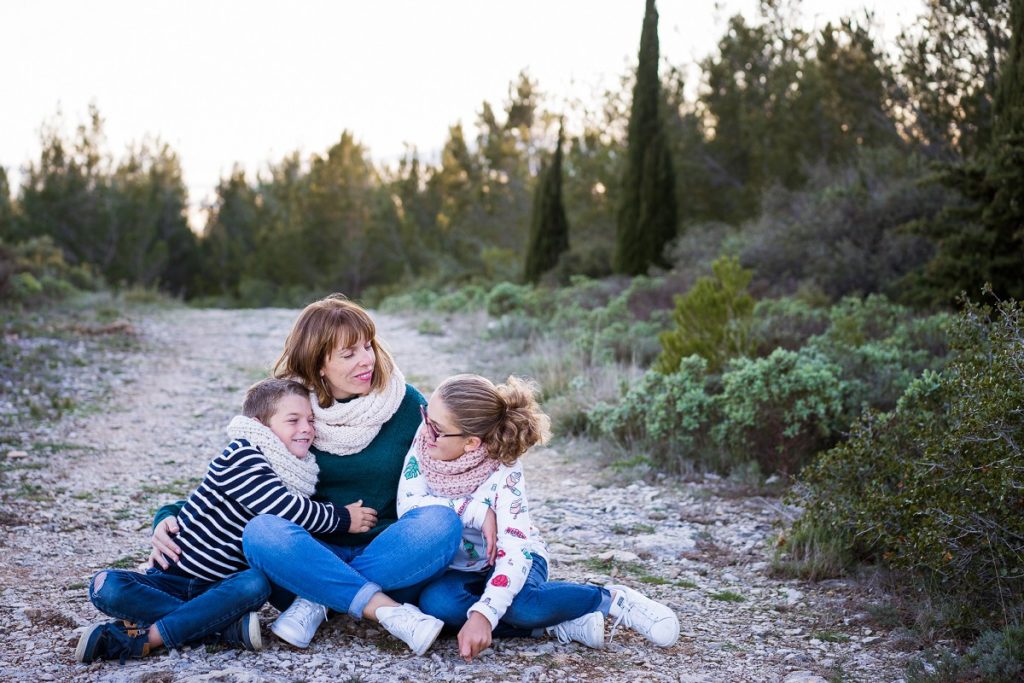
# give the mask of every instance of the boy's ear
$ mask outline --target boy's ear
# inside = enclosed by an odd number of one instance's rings
[[[480,447],[482,443],[481,438],[474,436],[467,437],[467,441],[464,447],[464,451],[467,452],[474,450]]]

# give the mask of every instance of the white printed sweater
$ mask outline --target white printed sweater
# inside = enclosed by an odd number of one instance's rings
[[[472,495],[454,499],[435,495],[429,486],[414,446],[406,456],[398,491],[397,506],[399,518],[413,508],[431,505],[444,505],[456,510],[463,522],[463,543],[450,566],[453,570],[486,573],[490,570],[481,529],[488,509],[494,509],[497,522],[497,557],[492,575],[482,596],[467,612],[479,611],[495,627],[525,583],[535,554],[547,559],[546,548],[529,516],[523,475],[520,463],[509,466],[502,465],[483,482]]]

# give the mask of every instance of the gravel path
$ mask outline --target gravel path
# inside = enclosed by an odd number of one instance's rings
[[[198,646],[120,665],[104,661],[87,667],[74,663],[74,645],[83,627],[102,618],[88,602],[85,585],[96,570],[111,566],[134,566],[145,556],[149,521],[155,508],[186,493],[200,478],[209,459],[224,446],[223,426],[237,410],[246,387],[267,372],[297,312],[292,310],[231,311],[176,309],[145,314],[135,321],[142,349],[127,356],[119,379],[103,402],[52,424],[37,424],[40,448],[0,455],[5,480],[0,522],[0,679],[23,681],[424,681],[565,681],[896,681],[919,645],[904,634],[879,627],[866,608],[886,599],[849,580],[807,584],[770,578],[769,559],[781,506],[777,500],[737,495],[721,482],[645,484],[618,481],[594,462],[567,456],[557,446],[533,451],[526,462],[534,520],[551,546],[553,578],[595,582],[625,582],[669,604],[680,616],[684,634],[675,646],[662,650],[623,630],[603,652],[549,640],[509,640],[497,643],[472,665],[458,659],[454,639],[441,639],[425,657],[415,657],[389,635],[343,616],[333,618],[306,651],[293,650],[273,638],[267,627],[277,613],[269,606],[261,613],[268,649],[260,654]],[[452,339],[420,336],[411,320],[379,314],[378,326],[410,381],[427,392],[451,372],[468,370],[487,349],[458,349]],[[573,500],[564,495],[570,485],[585,495]],[[88,365],[70,383],[90,380]]]

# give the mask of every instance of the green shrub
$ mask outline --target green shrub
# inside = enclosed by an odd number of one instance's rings
[[[531,314],[537,312],[536,301],[533,287],[528,285],[519,285],[509,282],[501,282],[493,287],[487,295],[486,300],[486,309],[489,315],[497,317],[510,313],[522,313]]]
[[[942,369],[947,352],[945,338],[950,319],[949,315],[941,314],[923,318],[910,309],[892,302],[882,295],[873,295],[866,298],[848,297],[829,309],[829,329],[810,340],[809,345],[839,367],[847,387],[845,412],[847,425],[866,409],[891,410],[913,379],[924,371]]]
[[[1000,631],[985,631],[962,656],[958,657],[945,650],[909,664],[907,677],[908,683],[938,683],[968,681],[984,681],[988,683],[1015,683],[1024,679],[1024,626],[1012,625]]]
[[[839,369],[817,354],[776,349],[770,356],[760,359],[735,358],[722,376],[723,391],[716,399],[720,419],[713,429],[715,440],[731,454],[733,462],[756,461],[763,472],[794,472],[820,450],[834,441],[834,430],[842,410],[843,389]]]
[[[805,471],[796,495],[807,514],[796,524],[826,526],[856,543],[851,549],[926,579],[944,594],[961,593],[992,619],[1003,622],[1017,619],[1024,604],[1024,455],[1024,336],[1017,302],[999,302],[996,317],[975,305],[968,305],[951,328],[952,361],[941,373],[929,371],[912,382],[891,413],[869,412],[856,424],[850,439],[827,453]]]
[[[693,355],[682,359],[676,372],[669,374],[650,371],[643,375],[615,405],[600,404],[590,412],[589,419],[593,432],[614,440],[633,451],[639,450],[647,453],[653,462],[662,469],[674,472],[684,471],[686,461],[707,459],[709,451],[708,430],[712,399],[705,391],[707,361],[699,356]]]
[[[750,331],[750,347],[757,356],[766,356],[777,348],[796,350],[805,345],[811,338],[824,332],[829,326],[828,311],[813,307],[804,301],[796,298],[758,300],[753,310]]]
[[[98,288],[101,283],[88,266],[71,266],[65,261],[63,253],[47,235],[15,244],[8,244],[0,240],[0,299],[20,305],[35,305],[63,299],[83,289],[89,290]]]
[[[749,324],[755,301],[746,291],[753,273],[743,269],[736,258],[722,257],[712,264],[714,277],[701,277],[686,294],[676,297],[673,318],[675,328],[660,335],[663,350],[654,367],[658,372],[671,373],[678,367],[681,359],[693,354],[699,355],[708,361],[710,371],[717,372],[728,358],[749,353]]]

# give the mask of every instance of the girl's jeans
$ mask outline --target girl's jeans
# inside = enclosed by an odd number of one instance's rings
[[[154,568],[144,574],[132,571],[111,569],[98,572],[90,584],[89,597],[96,608],[112,617],[133,622],[143,627],[155,624],[167,648],[177,648],[219,633],[249,612],[257,610],[266,602],[271,590],[270,584],[260,571],[252,569],[239,572],[219,581],[211,581],[183,576]]]
[[[250,566],[262,571],[272,583],[271,604],[284,610],[296,595],[360,619],[366,605],[374,594],[382,591],[398,601],[414,601],[422,585],[443,573],[452,560],[461,541],[462,524],[456,513],[445,506],[428,506],[411,510],[383,531],[367,545],[350,547],[333,545],[316,539],[300,526],[274,515],[260,515],[249,521],[244,530],[243,547]]]
[[[492,634],[496,637],[521,637],[542,635],[543,629],[599,610],[607,616],[611,601],[610,591],[596,586],[564,582],[548,582],[547,561],[542,557],[536,555],[524,586],[512,602]],[[442,576],[425,586],[420,595],[419,605],[422,611],[441,619],[448,627],[459,629],[468,620],[467,612],[483,593],[491,573],[449,570]]]

